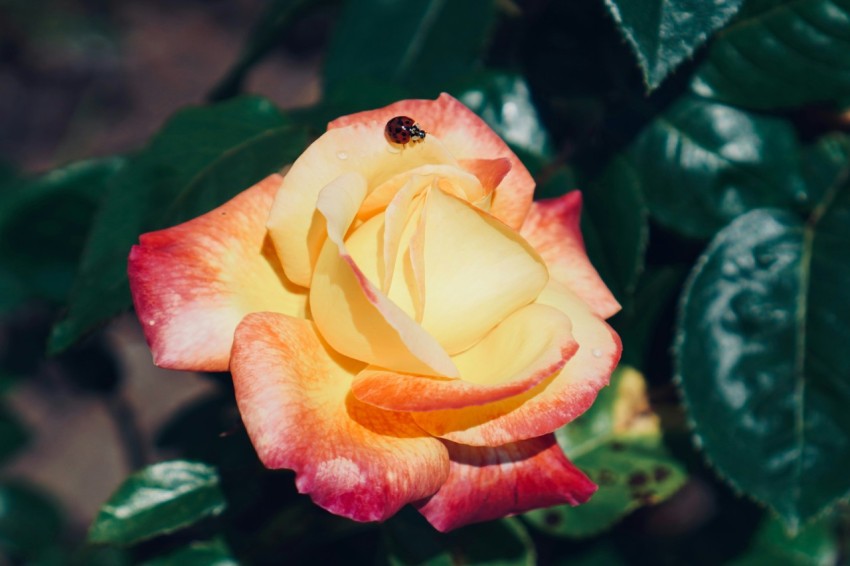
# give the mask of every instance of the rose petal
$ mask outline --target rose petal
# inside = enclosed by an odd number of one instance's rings
[[[480,159],[460,160],[460,166],[475,176],[479,181],[482,187],[483,194],[489,196],[496,190],[511,170],[511,163],[509,159],[505,158],[499,158],[495,159]],[[469,198],[471,202],[475,203],[475,200]]]
[[[424,165],[448,164],[457,166],[457,162],[438,139],[429,139],[401,150],[391,147],[384,137],[384,124],[357,124],[327,132],[319,138],[293,163],[276,197],[268,220],[267,227],[288,277],[297,284],[309,287],[316,260],[324,242],[324,231],[321,217],[316,211],[316,203],[321,190],[339,176],[353,172],[362,176],[370,188],[375,187],[399,173]]]
[[[398,102],[380,109],[362,112],[338,118],[328,125],[329,130],[357,124],[367,124],[383,128],[391,117],[405,115],[414,118],[427,133],[429,137],[435,137],[441,140],[454,157],[460,160],[491,159],[506,158],[511,164],[510,170],[495,192],[490,213],[515,229],[519,229],[531,205],[534,189],[534,181],[525,167],[502,139],[482,120],[464,105],[450,95],[443,93],[435,100],[407,100]]]
[[[480,406],[461,409],[415,413],[414,418],[419,425],[431,434],[463,444],[479,446],[497,446],[543,435],[551,432],[582,414],[591,405],[599,390],[608,383],[611,373],[619,360],[622,348],[619,336],[580,299],[568,289],[560,287],[557,283],[550,283],[537,299],[536,303],[552,306],[567,314],[573,325],[573,335],[580,348],[556,377],[545,380],[526,392],[511,398]]]
[[[353,221],[365,194],[365,180],[356,173],[348,173],[338,178],[321,191],[316,207],[326,222],[328,238],[318,260],[310,293],[311,312],[323,337],[340,353],[369,363],[401,371],[431,375],[457,376],[457,370],[439,343],[376,287],[360,269],[346,248],[343,238]]]
[[[511,313],[534,300],[548,280],[548,273],[544,263],[530,246],[515,232],[488,214],[459,199],[446,194],[441,190],[430,190],[427,196],[423,213],[422,273],[424,277],[424,306],[422,325],[451,354],[466,350]]]
[[[439,531],[446,532],[470,523],[486,521],[543,507],[566,503],[576,505],[586,502],[598,487],[568,460],[556,443],[554,435],[550,435],[492,448],[470,447],[447,442],[451,465],[448,479],[438,492],[425,502],[416,504],[422,514]]]
[[[275,193],[282,181],[281,175],[272,175],[215,210],[178,226],[142,235],[139,244],[131,249],[128,272],[135,307],[157,365],[165,368],[200,371],[227,371],[234,331],[240,320],[249,312],[268,311],[304,316],[307,291],[286,280],[270,242],[266,238],[265,221]]]
[[[558,372],[577,350],[578,345],[572,337],[570,320],[557,309],[540,305],[530,305],[518,310],[503,321],[480,342],[468,350],[454,357],[453,361],[460,371],[461,379],[431,378],[397,373],[375,368],[366,368],[356,378],[352,386],[352,393],[361,401],[386,409],[401,411],[425,411],[464,407],[483,404],[519,394]]]
[[[608,318],[619,311],[621,307],[600,277],[587,256],[580,228],[580,220],[582,200],[580,191],[573,191],[561,197],[534,202],[520,233],[538,252],[547,264],[551,278],[568,287],[590,306],[595,313],[604,318]]]
[[[299,492],[309,494],[315,503],[333,513],[359,521],[381,521],[394,514],[405,504],[429,496],[437,490],[448,475],[447,451],[441,442],[426,435],[405,414],[383,411],[359,402],[348,393],[351,376],[361,365],[334,352],[320,339],[310,321],[269,313],[258,313],[247,316],[237,329],[233,351],[232,369],[237,403],[250,438],[260,458],[267,467],[292,469],[297,473],[296,484]]]

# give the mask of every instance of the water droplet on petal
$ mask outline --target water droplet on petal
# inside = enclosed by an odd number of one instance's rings
[[[348,154],[347,153],[343,151],[339,151],[338,153],[337,151],[337,158],[341,160],[345,160],[348,158]]]
[[[597,348],[593,348],[591,352],[594,357],[597,358],[601,358],[603,353],[601,349]]]
[[[387,145],[387,151],[392,154],[399,154],[401,151],[401,149],[392,145]]]

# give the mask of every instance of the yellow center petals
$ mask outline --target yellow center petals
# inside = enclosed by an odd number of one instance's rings
[[[570,320],[561,312],[551,307],[533,304],[520,309],[508,317],[476,345],[452,359],[460,371],[460,379],[433,378],[401,374],[371,367],[362,371],[353,382],[352,391],[357,398],[372,405],[395,411],[432,411],[481,405],[521,394],[560,371],[578,349],[578,345],[572,336]]]
[[[349,357],[400,371],[430,375],[457,376],[457,370],[446,353],[436,341],[371,282],[349,252],[343,239],[353,221],[366,192],[365,179],[356,173],[349,173],[338,178],[322,190],[317,202],[317,209],[326,221],[327,238],[317,262],[310,293],[310,306],[313,317],[323,336],[333,348]]]
[[[267,224],[268,230],[280,258],[287,277],[298,285],[309,287],[314,267],[324,241],[324,232],[321,215],[316,212],[317,198],[323,188],[342,175],[353,172],[362,176],[368,187],[375,188],[398,174],[426,165],[456,165],[457,161],[436,138],[430,136],[424,141],[400,150],[389,145],[384,137],[383,127],[376,124],[356,124],[328,131],[318,139],[297,159],[288,172],[275,198]]]
[[[548,281],[548,271],[537,253],[516,233],[498,220],[469,204],[438,190],[430,190],[422,213],[421,276],[424,281],[425,297],[422,326],[437,339],[450,354],[461,352],[482,338],[487,332],[517,309],[533,301]]]

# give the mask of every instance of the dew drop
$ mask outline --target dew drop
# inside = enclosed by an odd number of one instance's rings
[[[601,358],[603,353],[601,349],[597,348],[593,348],[591,352],[594,357],[597,358]]]
[[[401,149],[392,145],[387,145],[387,151],[392,154],[399,154],[401,151]]]
[[[348,158],[348,154],[347,153],[343,151],[340,151],[336,153],[337,157],[337,158],[341,160],[345,160]]]
[[[151,326],[155,326],[156,322],[154,319],[152,319],[148,321],[148,325]]]

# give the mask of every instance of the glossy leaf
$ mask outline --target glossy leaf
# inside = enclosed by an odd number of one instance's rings
[[[767,517],[762,523],[747,553],[732,562],[732,566],[758,566],[766,564],[779,564],[790,566],[826,566],[838,563],[839,551],[838,543],[832,521],[824,520],[808,526],[794,537],[788,535],[781,521]]]
[[[177,460],[152,465],[130,476],[102,507],[89,532],[89,541],[95,543],[128,544],[184,528],[204,518],[220,514],[225,508],[225,501],[219,485],[219,478],[215,468],[201,463]]]
[[[663,446],[659,418],[650,410],[642,375],[632,368],[622,367],[616,371],[608,388],[602,390],[594,404],[585,414],[556,432],[559,443],[569,458],[595,482],[600,486],[588,503],[576,507],[560,506],[530,512],[524,516],[536,527],[551,534],[574,538],[591,536],[613,525],[629,513],[642,506],[658,503],[675,493],[685,482],[685,471],[667,452]]]
[[[651,122],[630,148],[629,157],[637,171],[652,214],[662,224],[684,235],[699,238],[708,238],[732,219],[751,209],[764,206],[794,207],[807,188],[800,174],[799,145],[793,125],[784,119],[750,113],[725,105],[686,96]]]
[[[681,63],[692,56],[693,52],[704,43],[712,33],[723,26],[740,8],[744,0],[724,0],[709,2],[701,0],[605,0],[605,4],[637,58],[648,89],[653,90]]]
[[[775,209],[758,209],[745,214],[718,233],[697,265],[683,299],[675,349],[678,376],[698,440],[712,464],[732,485],[775,510],[792,531],[850,493],[850,476],[838,462],[850,461],[850,413],[845,409],[850,401],[850,366],[844,346],[850,339],[850,303],[847,283],[850,279],[850,189],[847,165],[808,218]]]
[[[553,151],[549,135],[541,121],[525,79],[521,75],[493,72],[482,72],[471,76],[448,88],[450,92],[482,118],[501,137],[508,143],[533,174],[552,159]]]
[[[56,302],[64,301],[69,291],[78,259],[84,246],[85,234],[110,180],[125,163],[125,159],[118,157],[77,162],[33,178],[23,178],[3,183],[0,193],[0,311],[12,308],[27,300],[36,298]]]
[[[590,258],[604,280],[620,302],[625,306],[634,292],[638,278],[643,269],[649,234],[649,219],[648,210],[642,193],[640,181],[634,166],[621,156],[615,156],[601,173],[585,181],[580,175],[576,186],[583,194],[582,229]]]
[[[186,109],[175,115],[145,149],[138,155],[112,180],[109,192],[98,213],[87,242],[75,280],[66,317],[54,327],[49,344],[51,352],[62,351],[99,324],[130,306],[130,295],[126,272],[126,257],[141,233],[175,224],[203,213],[221,204],[242,190],[294,160],[307,143],[304,133],[295,127],[267,100],[256,97],[246,97],[211,106]]]
[[[210,541],[193,543],[156,559],[145,562],[143,566],[238,566],[239,562],[234,559],[226,543],[223,539],[218,538]]]
[[[385,549],[388,563],[393,566],[455,566],[468,565],[531,566],[536,563],[535,550],[533,542],[523,526],[517,519],[506,519],[467,526],[445,535],[438,533],[418,514],[408,507],[383,525]]]
[[[494,22],[495,2],[491,0],[423,0],[415,2],[404,0],[347,0],[330,45],[324,69],[326,90],[332,92],[351,79],[372,78],[416,88],[417,96],[434,96],[445,82],[461,76],[473,69],[481,56]]]
[[[64,519],[60,511],[53,502],[39,491],[21,482],[7,480],[0,483],[0,555],[14,556],[19,559],[30,558],[32,563],[36,562],[35,558],[57,544],[63,528]]]
[[[698,94],[741,106],[760,109],[783,108],[816,102],[834,101],[850,95],[850,3],[846,0],[760,0],[747,3],[733,22],[719,34],[712,44],[706,61],[699,69],[692,82],[692,88]]]

